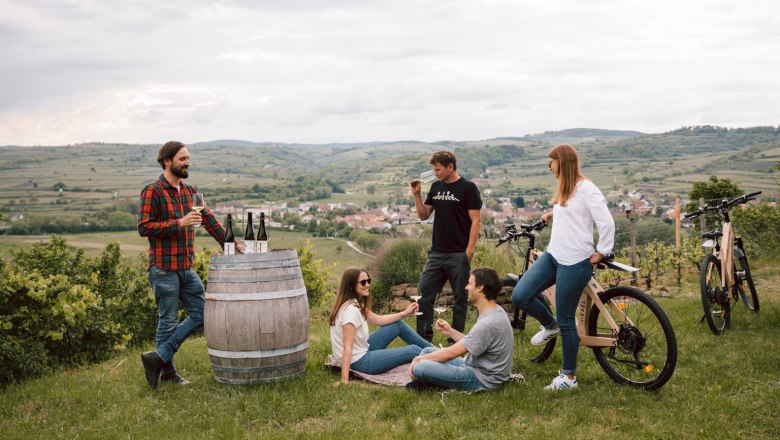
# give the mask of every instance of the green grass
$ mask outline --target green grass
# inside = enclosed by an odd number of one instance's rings
[[[776,438],[780,428],[776,407],[780,397],[777,369],[780,364],[780,341],[777,336],[780,325],[780,269],[767,264],[755,270],[762,311],[753,316],[741,305],[734,310],[732,329],[717,338],[699,321],[702,311],[697,293],[689,291],[657,299],[672,320],[678,340],[679,362],[674,376],[659,392],[649,392],[614,384],[598,366],[590,350],[580,350],[578,369],[579,390],[549,394],[541,389],[555,374],[560,362],[559,348],[545,364],[535,366],[516,356],[513,370],[525,373],[526,382],[509,384],[496,391],[471,395],[456,393],[419,393],[353,381],[347,386],[333,387],[338,377],[324,369],[323,360],[330,351],[327,323],[321,310],[312,313],[310,344],[305,374],[299,378],[279,383],[244,386],[219,385],[214,381],[203,336],[186,341],[176,359],[180,372],[194,383],[184,388],[165,386],[153,392],[146,387],[138,350],[123,351],[108,361],[11,386],[0,395],[0,430],[4,439],[50,438],[415,438]],[[469,323],[473,322],[477,312],[469,310]]]

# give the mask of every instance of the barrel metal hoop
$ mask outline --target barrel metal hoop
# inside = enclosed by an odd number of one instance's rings
[[[285,355],[295,353],[307,349],[308,345],[308,341],[289,347],[285,347],[271,350],[251,351],[225,351],[208,348],[208,354],[214,356],[223,358],[236,359],[259,358],[264,358]]]
[[[217,371],[232,373],[250,373],[274,371],[297,367],[306,363],[306,358],[295,362],[284,364],[245,368],[237,367],[230,367],[218,365],[212,363],[212,368]]]
[[[219,263],[215,262],[210,265],[210,270],[235,270],[258,269],[272,268],[291,267],[299,267],[300,263],[297,259],[288,259],[286,260],[278,260],[263,262],[263,266],[258,266],[256,261],[248,262],[229,262]]]
[[[208,277],[208,283],[244,283],[267,282],[276,281],[297,280],[301,279],[301,273],[294,273],[292,274],[288,274],[260,277],[236,278],[216,278]]]
[[[241,379],[237,379],[223,378],[215,375],[215,380],[219,383],[242,385],[257,383],[271,383],[294,378],[302,375],[302,372],[297,372],[297,373],[281,376],[269,378]]]
[[[286,298],[290,298],[307,295],[306,287],[297,289],[281,291],[271,292],[234,293],[206,293],[206,299],[209,300],[237,301],[244,301],[267,300]]]

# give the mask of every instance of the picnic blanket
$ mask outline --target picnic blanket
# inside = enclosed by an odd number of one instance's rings
[[[383,385],[399,386],[403,387],[413,380],[408,371],[411,363],[407,363],[398,366],[383,373],[374,375],[360,372],[350,369],[350,373],[355,376],[367,381]],[[326,366],[340,370],[341,364],[332,354],[329,354],[326,360]]]
[[[406,363],[398,366],[383,373],[374,375],[360,372],[350,369],[350,373],[355,376],[367,381],[378,384],[404,387],[413,380],[408,371],[410,363]],[[326,359],[326,366],[335,370],[340,371],[341,363],[330,353]],[[524,376],[520,373],[512,373],[510,376],[510,381],[524,381]]]

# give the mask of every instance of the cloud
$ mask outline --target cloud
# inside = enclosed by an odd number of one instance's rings
[[[639,2],[589,1],[538,2],[509,0],[485,2],[413,0],[379,1],[182,1],[0,1],[0,81],[7,85],[0,97],[0,144],[60,144],[83,141],[160,142],[170,138],[205,140],[227,137],[259,141],[314,142],[410,139],[478,139],[584,126],[657,132],[689,124],[776,125],[780,107],[779,61],[780,32],[773,22],[780,5],[767,0],[741,4],[723,0]]]

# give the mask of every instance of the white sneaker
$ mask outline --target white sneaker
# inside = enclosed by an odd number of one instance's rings
[[[547,329],[543,326],[539,326],[541,330],[532,337],[530,341],[531,344],[539,346],[546,344],[550,340],[555,337],[561,332],[559,327],[552,330]]]
[[[550,385],[547,386],[543,389],[548,390],[560,390],[573,389],[578,387],[576,378],[572,380],[568,378],[565,374],[561,374],[552,380]]]

